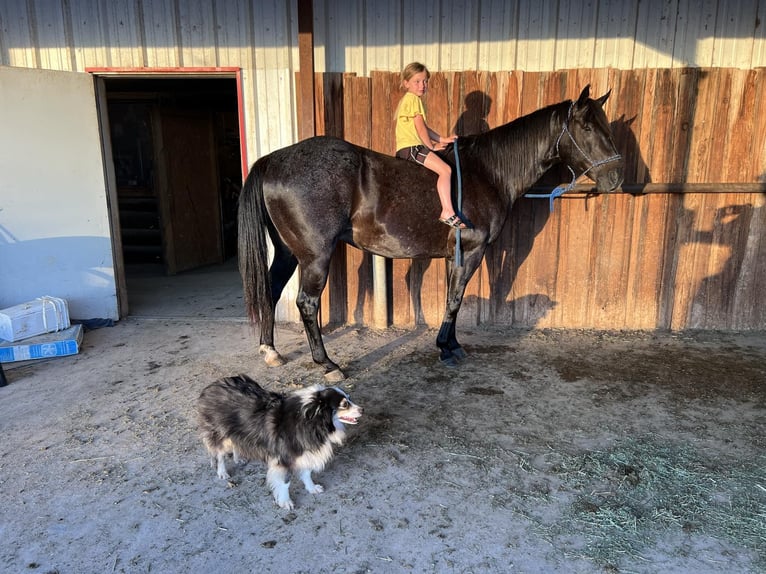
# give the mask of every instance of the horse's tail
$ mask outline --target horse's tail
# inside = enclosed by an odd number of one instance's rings
[[[270,278],[268,270],[268,244],[266,235],[267,227],[271,222],[264,202],[262,174],[267,158],[261,158],[251,169],[243,186],[239,199],[238,222],[238,252],[239,268],[243,283],[243,289],[246,314],[252,323],[257,323],[273,312],[273,307]]]

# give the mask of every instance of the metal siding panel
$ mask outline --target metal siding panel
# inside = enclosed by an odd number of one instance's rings
[[[43,3],[30,4],[34,11],[30,14],[30,21],[35,27],[41,68],[65,71],[73,71],[73,63],[65,30],[65,16],[60,5],[50,5]]]
[[[178,67],[182,65],[180,50],[180,34],[177,14],[173,0],[147,0],[142,3],[143,28],[146,41],[146,65],[150,67]]]
[[[613,67],[621,69],[631,69],[633,62],[633,47],[637,13],[637,7],[629,2],[610,1],[599,3],[599,18],[596,24],[596,37],[594,45],[594,67]]]
[[[420,61],[426,65],[433,71],[441,69],[440,23],[441,3],[437,0],[403,0],[402,5],[402,27],[401,40],[403,48],[398,66],[389,70],[399,72],[408,63],[414,61]],[[372,62],[367,62],[368,70],[381,70],[386,69],[379,66],[374,66]]]
[[[718,0],[679,0],[675,39],[672,57],[674,66],[710,66],[712,62],[712,36],[714,32]]]
[[[324,0],[316,0],[314,7],[315,71],[320,72],[340,72],[355,73],[359,75],[368,75],[370,71],[366,70],[363,46],[366,34],[365,21],[364,15],[366,10],[365,2],[356,2]]]
[[[70,3],[72,28],[72,42],[74,49],[76,71],[83,71],[88,66],[98,65],[103,66],[109,66],[110,62],[107,38],[105,37],[102,14],[101,0],[83,0],[78,2]]]
[[[554,69],[592,68],[594,60],[596,28],[595,14],[591,6],[576,0],[563,0],[559,3],[558,22],[556,33],[556,45]]]
[[[504,70],[547,71],[580,67],[616,67],[621,69],[695,66],[733,66],[747,68],[766,65],[763,26],[755,27],[756,15],[766,12],[766,2],[705,0],[701,3],[690,0],[649,0],[639,3],[614,0],[563,0],[558,3],[523,1],[508,3],[497,0],[431,0],[424,2],[405,0],[399,3],[353,2],[322,2],[323,19],[315,21],[323,43],[317,47],[323,69],[369,75],[372,70],[395,71],[410,60],[421,60],[435,70]]]
[[[753,51],[753,38],[758,27],[762,26],[758,17],[758,6],[750,0],[732,0],[724,2],[720,0],[715,35],[717,39],[715,46],[715,66],[747,68],[751,67]]]
[[[102,16],[105,22],[111,55],[111,66],[120,67],[132,67],[145,65],[143,54],[143,48],[144,42],[139,32],[140,14],[136,12],[137,2],[126,0],[118,0],[112,1],[104,0]]]
[[[247,8],[243,2],[215,2],[214,7],[214,15],[216,23],[216,28],[215,32],[217,57],[218,65],[225,67],[231,66],[235,67],[248,68],[252,67],[252,62],[248,24],[249,20]]]
[[[365,4],[365,12],[367,37],[364,43],[367,63],[365,67],[369,70],[379,70],[398,71],[402,66],[402,52],[400,44],[402,36],[401,21],[401,3],[391,3],[369,2]]]
[[[519,44],[517,66],[526,71],[533,71],[554,70],[556,43],[556,15],[553,9],[552,3],[544,2],[529,2],[520,7],[519,18]]]
[[[649,0],[640,3],[637,15],[635,38],[633,68],[655,68],[670,64],[670,58],[663,57],[663,46],[668,41],[663,23],[668,17],[668,6],[664,0]]]
[[[179,3],[179,13],[180,31],[179,38],[181,46],[181,62],[183,66],[213,66],[217,64],[215,54],[215,33],[213,29],[214,20],[211,3],[206,0],[186,0]]]
[[[440,70],[445,71],[473,70],[477,69],[478,61],[479,0],[458,1],[444,4],[441,14],[441,26],[442,53]]]
[[[2,64],[10,66],[35,68],[39,66],[36,42],[33,38],[33,26],[29,20],[26,4],[18,2],[0,2],[0,43],[0,56]]]
[[[513,70],[516,66],[518,7],[518,2],[509,3],[502,0],[486,0],[480,4],[480,21],[478,51],[478,69],[489,71]]]
[[[360,2],[323,0],[316,3],[317,70],[368,74],[373,70],[399,71],[402,65],[417,58],[436,70],[518,70],[541,71],[566,68],[614,66],[621,69],[696,66],[753,68],[766,65],[765,26],[755,24],[766,9],[766,1],[682,0],[626,3],[615,0],[563,0],[559,4],[524,1],[507,3],[496,0],[403,0],[397,3]],[[240,43],[249,36],[262,53],[266,67],[269,57],[282,61],[281,67],[291,67],[291,15],[296,10],[294,2],[180,2],[172,0],[87,0],[54,5],[30,1],[0,3],[0,18],[3,22],[2,63],[15,66],[79,69],[89,66],[157,67],[235,65],[249,46]],[[270,57],[265,51],[267,46],[287,48]],[[251,25],[253,35],[244,30]]]

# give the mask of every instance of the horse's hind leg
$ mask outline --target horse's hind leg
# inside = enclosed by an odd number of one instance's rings
[[[280,241],[274,241],[275,255],[269,271],[270,275],[272,305],[267,315],[261,319],[260,351],[264,356],[264,361],[270,366],[282,366],[286,360],[275,350],[274,341],[275,308],[287,283],[293,274],[297,266],[297,259]]]
[[[325,371],[324,377],[329,382],[337,382],[345,379],[345,375],[335,363],[328,358],[324,345],[317,317],[319,308],[321,294],[325,286],[329,270],[330,255],[333,249],[328,249],[327,255],[319,256],[309,265],[301,265],[301,275],[300,290],[296,299],[296,303],[300,312],[306,331],[308,341],[314,362],[324,367]]]

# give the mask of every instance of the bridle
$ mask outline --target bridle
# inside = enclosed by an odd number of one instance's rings
[[[601,160],[594,161],[578,144],[574,138],[568,126],[571,117],[575,102],[573,101],[570,105],[566,118],[563,123],[562,130],[556,140],[555,148],[556,152],[556,157],[560,157],[559,145],[562,138],[565,134],[567,135],[577,151],[585,158],[590,165],[578,176],[572,166],[567,163],[565,164],[572,175],[572,180],[567,186],[561,185],[556,187],[548,194],[526,194],[525,197],[532,198],[549,198],[550,202],[550,211],[553,212],[554,199],[569,191],[573,190],[576,184],[576,180],[585,175],[593,169],[605,164],[622,159],[622,155],[617,153]]]
[[[565,133],[568,136],[574,146],[587,161],[591,165],[576,178],[574,170],[569,164],[566,164],[573,177],[573,182],[569,185],[574,186],[574,181],[586,174],[591,170],[600,166],[614,161],[618,161],[622,159],[622,155],[618,153],[601,160],[595,161],[578,145],[571,132],[568,126],[574,106],[574,101],[570,105],[567,117],[563,123],[562,130],[556,141],[556,155],[560,158],[559,147],[560,142]],[[616,151],[613,145],[613,150]]]

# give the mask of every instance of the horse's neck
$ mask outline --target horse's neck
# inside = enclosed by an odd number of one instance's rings
[[[557,139],[561,131],[565,114],[560,108],[566,107],[566,102],[539,110],[474,138],[474,144],[470,146],[472,159],[482,172],[488,176],[498,191],[504,195],[509,206],[530,187],[549,169],[559,161],[555,148]]]

